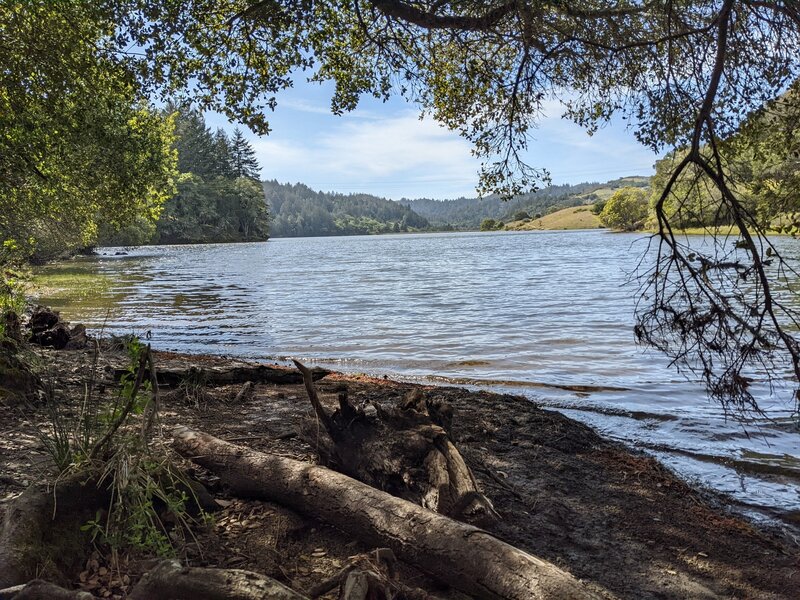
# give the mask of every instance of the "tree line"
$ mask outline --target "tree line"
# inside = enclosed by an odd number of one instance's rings
[[[400,203],[367,194],[343,194],[315,191],[303,184],[281,184],[274,180],[263,182],[264,191],[272,213],[271,234],[275,237],[293,237],[347,235],[358,235],[408,232],[430,230],[430,222],[408,207]]]
[[[174,122],[178,175],[176,193],[166,200],[157,221],[140,215],[133,223],[124,228],[102,227],[97,242],[102,245],[126,245],[258,241],[268,239],[269,215],[263,191],[259,182],[260,167],[252,147],[238,126],[230,137],[221,127],[212,133],[200,111],[191,107],[169,104],[164,111]]]

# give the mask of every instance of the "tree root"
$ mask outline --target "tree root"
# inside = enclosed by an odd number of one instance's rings
[[[366,543],[388,547],[402,560],[425,571],[437,579],[474,597],[511,600],[588,599],[597,597],[568,573],[550,563],[503,542],[484,530],[457,521],[372,487],[332,470],[292,459],[254,451],[184,427],[174,429],[174,447],[179,453],[215,473],[238,495],[277,502],[337,527]]]
[[[265,598],[272,600],[306,600],[306,597],[271,578],[248,571],[233,569],[223,569],[184,567],[176,560],[166,560],[144,575],[129,596],[129,600],[261,600]]]
[[[90,593],[78,590],[68,590],[51,583],[41,580],[34,580],[28,583],[0,590],[0,600],[93,600],[93,596]]]
[[[262,600],[267,597],[271,600],[307,600],[305,596],[298,593],[271,578],[244,570],[183,567],[178,560],[163,560],[144,575],[128,596],[128,600]],[[65,589],[51,583],[40,580],[35,580],[26,584],[0,590],[0,600],[92,600],[93,596],[88,592]]]
[[[339,587],[339,600],[364,600],[370,598],[393,598],[399,600],[437,600],[420,588],[412,588],[403,584],[396,579],[395,567],[397,560],[390,548],[380,548],[372,552],[353,557],[343,569],[333,577],[315,586],[308,592],[308,596],[313,599],[321,596]]]
[[[375,403],[364,406],[354,406],[343,387],[338,396],[339,408],[329,415],[319,398],[313,382],[312,372],[299,362],[293,361],[304,377],[304,383],[317,420],[308,420],[301,424],[301,435],[318,453],[322,463],[372,486],[454,518],[477,524],[485,525],[500,519],[491,502],[478,488],[477,482],[458,449],[448,437],[453,415],[452,407],[436,398],[427,397],[420,388],[413,389],[397,407],[385,407]]]

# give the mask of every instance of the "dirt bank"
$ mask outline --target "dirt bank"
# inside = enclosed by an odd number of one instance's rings
[[[652,459],[601,438],[591,429],[520,397],[452,388],[426,388],[427,392],[449,402],[454,410],[452,436],[503,520],[488,529],[499,538],[559,565],[608,598],[797,598],[800,587],[800,549],[793,541],[761,530],[725,509],[723,500],[695,490]],[[350,556],[371,550],[344,532],[295,514],[290,507],[231,497],[210,477],[204,478],[223,508],[209,525],[197,528],[196,539],[180,551],[193,565],[236,567],[270,575],[298,590],[306,590],[340,568]],[[311,410],[301,383],[256,383],[251,393],[235,401],[242,384],[212,386],[197,384],[164,390],[161,420],[164,432],[179,423],[242,445],[311,462],[316,452],[294,434],[296,423]],[[37,432],[49,422],[43,407],[0,407],[0,512],[29,485],[53,474]],[[337,393],[345,384],[352,398],[392,405],[414,385],[333,373],[316,382],[323,403],[335,406]],[[42,351],[41,361],[49,366],[49,383],[73,403],[81,399],[91,358],[87,351]],[[105,570],[105,558],[98,552],[86,557],[86,569],[73,581],[99,596],[122,598],[144,567],[132,559],[118,572]],[[218,357],[181,355],[159,352],[154,355],[159,368],[177,370],[194,365],[204,368],[225,368],[246,363]],[[442,597],[464,597],[441,587],[410,567],[400,567],[403,578]],[[100,362],[109,374],[124,363],[124,355],[106,350]]]

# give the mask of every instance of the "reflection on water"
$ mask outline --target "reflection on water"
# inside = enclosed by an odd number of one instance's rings
[[[141,248],[125,256],[102,256],[44,268],[41,300],[62,310],[65,317],[111,333],[150,332],[156,347],[181,351],[222,353],[263,359],[293,356],[344,370],[388,374],[413,380],[457,383],[522,393],[597,427],[600,431],[651,451],[682,472],[732,494],[744,503],[800,511],[800,437],[789,424],[789,403],[764,391],[760,400],[772,421],[751,422],[746,428],[721,414],[717,406],[708,402],[699,386],[669,369],[662,355],[641,352],[632,339],[633,286],[625,283],[645,247],[638,236],[588,232],[481,233],[287,239],[252,244]],[[790,254],[798,254],[795,240],[780,240]]]

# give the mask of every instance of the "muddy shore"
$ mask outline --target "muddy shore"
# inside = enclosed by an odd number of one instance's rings
[[[728,509],[725,499],[691,487],[653,459],[598,436],[592,429],[557,413],[540,409],[527,398],[446,387],[425,387],[425,393],[441,398],[454,408],[452,437],[503,520],[488,528],[494,536],[569,571],[595,591],[608,598],[797,598],[800,587],[800,547],[792,537],[761,529]],[[180,549],[181,556],[193,565],[235,567],[269,575],[303,592],[339,569],[350,556],[372,550],[350,535],[276,504],[232,497],[214,478],[199,472],[222,508],[210,523],[195,530],[196,539]],[[161,430],[168,438],[171,427],[179,423],[247,447],[313,462],[316,451],[294,434],[298,421],[312,412],[301,383],[256,383],[251,393],[236,401],[242,383],[167,388],[162,395]],[[54,475],[37,432],[47,427],[47,411],[34,403],[29,406],[0,406],[0,514],[27,486]],[[101,551],[86,555],[86,567],[72,582],[100,597],[122,598],[144,568],[139,557],[123,557],[124,570],[110,570]],[[416,385],[366,377],[331,373],[316,383],[323,403],[334,407],[337,391],[346,386],[352,398],[391,405]],[[51,384],[67,402],[79,401],[92,360],[90,351],[40,351]],[[156,365],[165,370],[197,368],[224,370],[251,363],[226,358],[155,352]],[[462,594],[442,587],[417,570],[401,566],[402,578],[443,598],[464,598]],[[124,365],[124,354],[109,350],[100,355],[101,365],[109,372]]]

